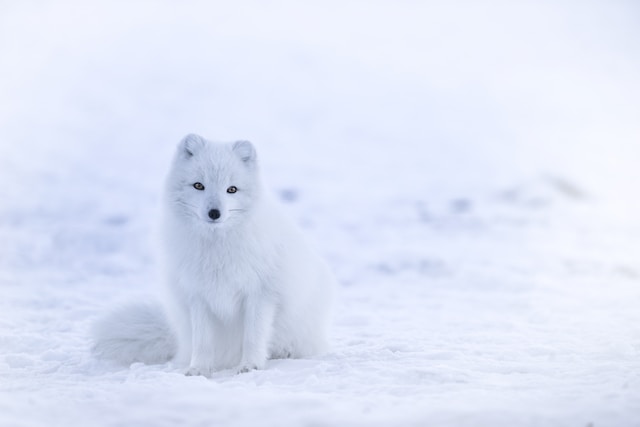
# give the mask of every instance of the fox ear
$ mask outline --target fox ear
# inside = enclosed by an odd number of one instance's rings
[[[178,148],[181,153],[187,157],[192,157],[198,150],[204,146],[205,142],[204,138],[196,134],[187,134],[181,141]]]
[[[256,152],[254,147],[252,143],[248,141],[236,141],[233,145],[232,149],[241,159],[244,163],[254,163],[256,158]]]

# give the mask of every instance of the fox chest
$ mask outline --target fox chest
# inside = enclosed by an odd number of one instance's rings
[[[183,270],[188,273],[182,276],[182,285],[192,298],[205,300],[214,313],[221,318],[228,318],[241,311],[245,300],[249,296],[263,294],[269,290],[273,275],[273,268],[266,257],[256,254],[228,251],[221,253],[211,252],[205,256],[196,261],[192,259],[186,260]]]

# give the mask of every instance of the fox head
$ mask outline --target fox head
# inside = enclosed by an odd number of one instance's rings
[[[238,141],[231,143],[214,143],[194,134],[189,134],[179,142],[167,184],[167,196],[173,212],[190,221],[194,221],[210,227],[221,227],[241,221],[249,214],[260,193],[256,152],[252,144],[247,141]]]

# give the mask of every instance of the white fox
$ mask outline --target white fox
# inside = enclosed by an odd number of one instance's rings
[[[133,362],[160,363],[173,359],[177,364],[186,368],[185,374],[210,376],[214,371],[230,368],[240,372],[263,368],[268,358],[306,357],[319,354],[327,349],[327,326],[334,281],[326,265],[305,243],[299,231],[279,210],[277,205],[262,188],[255,149],[251,143],[243,141],[228,144],[214,143],[192,133],[180,142],[167,180],[164,213],[164,264],[167,275],[166,311],[159,305],[140,304],[126,307],[111,314],[97,323],[94,329],[94,354],[128,364]]]

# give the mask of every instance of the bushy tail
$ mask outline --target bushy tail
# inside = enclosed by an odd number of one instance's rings
[[[132,304],[115,310],[94,324],[93,331],[93,352],[97,357],[111,360],[127,366],[135,362],[141,362],[147,364],[157,364],[169,361],[175,354],[177,345],[175,337],[168,323],[166,315],[159,304]]]

